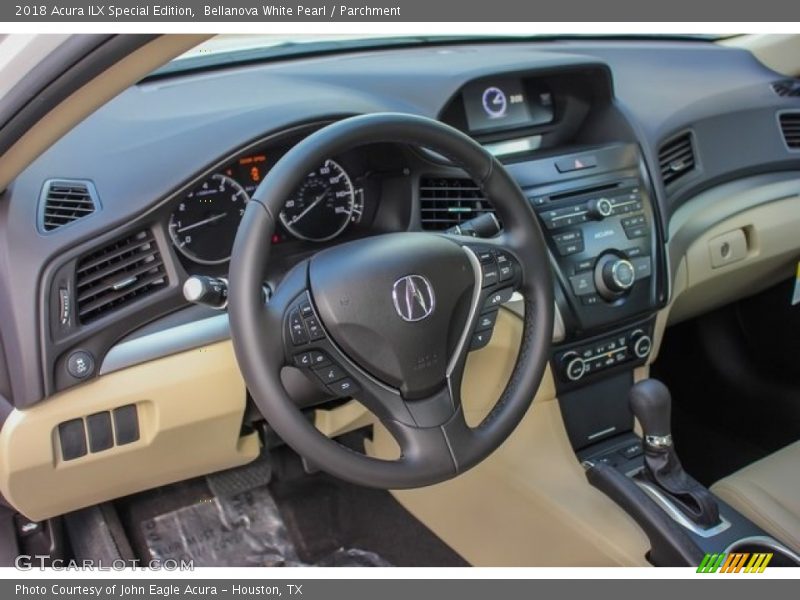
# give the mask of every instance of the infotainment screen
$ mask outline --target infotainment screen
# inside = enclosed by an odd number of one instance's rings
[[[538,93],[530,99],[521,80],[514,78],[499,78],[495,80],[484,80],[466,85],[462,93],[468,128],[471,132],[476,133],[524,127],[551,122],[553,115],[552,98],[549,92]]]

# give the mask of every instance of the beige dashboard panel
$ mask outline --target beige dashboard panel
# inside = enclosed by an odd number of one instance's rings
[[[688,248],[679,265],[679,272],[673,287],[673,300],[669,313],[669,323],[675,323],[757,292],[793,274],[795,263],[800,256],[800,197],[794,196],[765,204],[737,214],[718,223],[703,232]],[[731,252],[737,252],[734,260],[716,265],[721,240],[731,240]],[[733,240],[744,237],[744,246],[739,254],[735,248]]]
[[[142,490],[247,463],[257,457],[260,447],[257,434],[240,435],[246,399],[245,385],[236,363],[231,342],[225,341],[146,363],[107,375],[53,397],[29,409],[12,411],[0,432],[0,492],[16,509],[32,520],[39,520]],[[57,425],[66,421],[123,406],[134,403],[138,408],[140,436],[138,441],[66,461],[61,457]]]
[[[468,472],[448,482],[421,489],[392,492],[399,502],[469,562],[478,566],[647,566],[645,555],[649,548],[647,537],[627,514],[603,494],[589,484],[568,440],[557,400],[552,374],[548,368],[531,408],[511,437],[488,459]],[[522,320],[508,311],[500,311],[490,345],[470,355],[461,392],[470,423],[478,422],[495,401],[508,380],[519,346]],[[394,457],[397,444],[387,431],[378,424],[368,452],[374,456]]]

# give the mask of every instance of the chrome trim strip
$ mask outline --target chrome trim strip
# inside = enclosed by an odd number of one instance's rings
[[[479,307],[482,290],[483,275],[480,261],[474,252],[467,246],[462,246],[473,268],[473,272],[475,280],[475,285],[469,313],[465,328],[461,335],[454,352],[448,364],[446,371],[446,375],[449,387],[450,377],[455,369],[467,343],[471,340],[473,325]]]
[[[673,440],[671,434],[664,435],[666,436],[646,435],[645,438],[645,444],[651,447],[656,448],[668,448],[673,446]]]
[[[616,431],[616,426],[612,426],[603,430],[598,431],[587,436],[587,440],[592,440],[602,436]]]
[[[659,490],[646,482],[634,480],[637,485],[677,523],[700,537],[705,538],[713,537],[725,531],[731,527],[731,523],[720,514],[720,523],[713,527],[706,529],[701,528],[690,520]]]
[[[106,354],[98,374],[103,375],[171,355],[230,339],[230,332],[227,312],[223,314],[170,328],[117,344]]]
[[[484,144],[484,148],[491,154],[496,157],[506,156],[512,154],[536,150],[540,148],[543,140],[541,134],[527,137],[515,139],[494,143]]]

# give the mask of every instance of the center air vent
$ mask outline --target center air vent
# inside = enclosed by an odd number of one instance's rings
[[[46,232],[52,231],[95,212],[99,206],[96,193],[92,184],[88,181],[70,180],[50,180],[45,183],[40,202],[39,228]]]
[[[800,150],[800,112],[795,112],[793,113],[785,113],[781,114],[779,120],[782,134],[786,144],[791,150]]]
[[[772,89],[778,96],[785,97],[800,97],[800,80],[796,79],[788,79],[786,80],[782,80],[771,84]]]
[[[481,190],[472,180],[465,178],[437,177],[422,177],[420,181],[419,193],[421,208],[421,220],[422,228],[426,230],[444,230],[469,220],[485,213],[494,213],[493,208]]]
[[[105,247],[81,259],[77,265],[76,282],[78,319],[82,323],[86,323],[102,316],[138,298],[167,285],[167,276],[156,241],[150,231],[142,231],[112,243]]]
[[[665,186],[668,186],[689,173],[694,170],[696,163],[691,134],[687,132],[676,137],[662,144],[659,150],[659,163],[661,175]]]

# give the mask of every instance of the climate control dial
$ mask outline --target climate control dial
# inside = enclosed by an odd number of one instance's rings
[[[586,362],[575,352],[568,352],[561,357],[561,362],[564,373],[570,381],[577,381],[582,378],[586,371]]]

